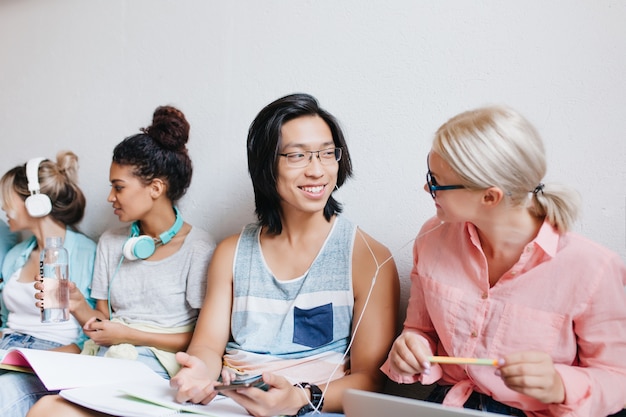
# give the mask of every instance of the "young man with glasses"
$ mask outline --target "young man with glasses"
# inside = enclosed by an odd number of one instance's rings
[[[383,382],[378,368],[385,358],[395,334],[399,288],[396,268],[389,251],[341,215],[341,205],[332,195],[352,173],[350,155],[342,132],[335,118],[319,106],[315,98],[305,94],[294,94],[277,100],[264,108],[250,126],[248,138],[248,166],[253,185],[258,223],[247,225],[241,233],[224,240],[216,250],[209,272],[207,295],[188,353],[179,353],[177,358],[184,368],[171,382],[178,390],[177,400],[207,403],[215,396],[219,377],[226,384],[237,381],[237,374],[262,375],[268,392],[254,387],[223,391],[254,415],[305,415],[321,412],[341,412],[342,392],[348,388],[379,390]]]

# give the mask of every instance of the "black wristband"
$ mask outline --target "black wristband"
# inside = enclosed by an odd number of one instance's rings
[[[321,412],[323,405],[323,394],[320,388],[316,385],[305,382],[301,382],[295,385],[296,386],[305,389],[309,389],[311,394],[310,395],[310,404],[308,403],[301,407],[295,415],[294,417],[298,417],[314,411]]]

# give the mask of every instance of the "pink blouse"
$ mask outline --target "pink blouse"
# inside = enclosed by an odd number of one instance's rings
[[[411,275],[412,284],[404,332],[413,331],[423,336],[435,355],[484,358],[501,358],[516,351],[535,350],[549,353],[564,382],[566,401],[562,404],[545,404],[507,388],[491,367],[464,365],[433,365],[430,375],[401,376],[391,372],[388,361],[381,368],[392,380],[402,383],[420,382],[430,384],[439,380],[442,385],[454,385],[443,403],[461,407],[472,391],[484,393],[503,403],[524,410],[528,416],[605,416],[620,410],[626,401],[626,267],[617,254],[574,233],[559,235],[550,224],[544,223],[535,239],[526,246],[518,262],[490,289],[487,264],[475,227],[469,223],[446,223],[438,227],[441,222],[434,217],[426,223],[414,245],[414,265]]]

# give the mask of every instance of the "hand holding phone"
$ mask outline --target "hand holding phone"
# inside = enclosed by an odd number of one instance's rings
[[[235,390],[234,389],[255,387],[266,391],[270,388],[263,380],[261,376],[249,379],[239,380],[235,380],[228,384],[222,384],[214,386],[215,391]]]

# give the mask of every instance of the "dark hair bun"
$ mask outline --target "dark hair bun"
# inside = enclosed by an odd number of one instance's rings
[[[159,144],[162,148],[177,151],[184,149],[189,137],[190,126],[182,112],[176,108],[171,106],[160,106],[154,111],[152,125],[141,130],[148,135]]]

